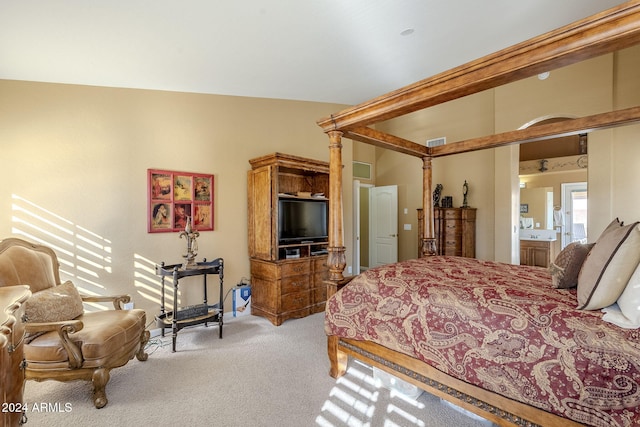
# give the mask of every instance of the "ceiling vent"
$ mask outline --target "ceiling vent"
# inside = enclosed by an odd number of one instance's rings
[[[429,147],[435,147],[443,145],[447,144],[446,143],[446,137],[438,137],[440,138],[430,139],[426,141],[426,146]]]

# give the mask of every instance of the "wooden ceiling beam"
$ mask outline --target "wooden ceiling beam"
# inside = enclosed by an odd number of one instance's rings
[[[343,136],[347,138],[379,147],[390,149],[399,152],[421,158],[428,156],[428,150],[426,146],[392,135],[388,134],[366,127],[358,127],[345,132]]]
[[[369,125],[499,86],[544,72],[575,63],[597,56],[619,50],[640,43],[640,0],[628,2],[505,49],[360,104],[319,120],[318,125],[326,132],[335,130],[344,131]]]
[[[486,136],[452,143],[431,148],[430,153],[433,158],[461,153],[515,144],[573,135],[619,126],[628,125],[640,122],[640,106],[578,118],[542,125],[538,125],[524,129]]]

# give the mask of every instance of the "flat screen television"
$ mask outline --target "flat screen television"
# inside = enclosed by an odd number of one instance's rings
[[[284,244],[297,243],[305,241],[326,241],[328,237],[328,200],[300,199],[284,199],[279,199],[279,216],[278,220],[279,230],[279,243]]]

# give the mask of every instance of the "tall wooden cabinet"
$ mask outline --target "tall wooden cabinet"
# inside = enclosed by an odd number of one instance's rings
[[[434,235],[436,242],[436,250],[437,255],[459,256],[475,258],[476,208],[448,208],[434,207]],[[419,241],[422,234],[422,226],[423,210],[418,208],[418,231]]]
[[[251,310],[253,315],[263,316],[277,326],[287,319],[304,317],[325,310],[326,288],[322,282],[328,278],[327,255],[328,242],[327,238],[284,242],[279,240],[279,200],[284,199],[312,199],[316,201],[328,200],[329,186],[329,163],[280,153],[274,153],[248,161],[252,168],[248,173],[248,227],[252,296]]]

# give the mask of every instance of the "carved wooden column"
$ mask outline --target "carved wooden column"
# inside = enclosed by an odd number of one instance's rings
[[[432,159],[429,155],[428,157],[423,157],[423,213],[423,228],[422,226],[423,236],[421,236],[422,243],[419,257],[431,256],[436,255],[436,242],[434,234],[434,213],[432,195]]]
[[[325,282],[327,286],[327,299],[336,293],[345,282],[343,274],[346,264],[343,230],[342,170],[342,146],[341,142],[342,132],[329,130],[328,135],[330,139],[330,166],[329,189],[330,193],[329,210],[329,238],[328,255],[329,279]],[[327,336],[327,351],[330,362],[330,374],[333,378],[337,378],[345,374],[348,360],[348,355],[339,349],[339,338],[335,336]]]
[[[338,285],[344,279],[343,272],[346,266],[346,259],[344,243],[343,226],[342,172],[342,132],[336,131],[330,131],[328,134],[330,141],[329,147],[330,153],[330,168],[329,187],[330,191],[329,212],[329,242],[328,251],[329,281],[333,282],[336,287],[333,291],[333,294],[337,289]],[[332,294],[331,289],[329,289],[329,295]]]

